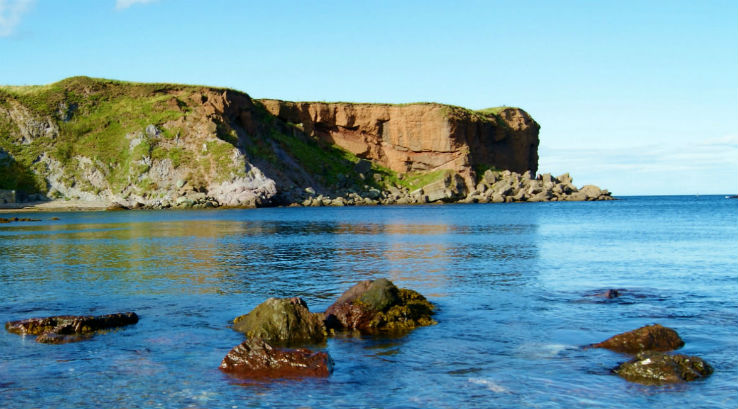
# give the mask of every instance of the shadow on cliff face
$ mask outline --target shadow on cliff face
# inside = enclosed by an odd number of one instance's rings
[[[10,192],[14,190],[14,194],[7,193],[1,197],[0,204],[13,202],[17,202],[46,199],[44,195],[39,193],[45,191],[45,184],[41,182],[31,169],[31,168],[18,161],[8,152],[0,147],[0,191]]]
[[[234,103],[224,114],[228,124],[223,124],[218,132],[219,138],[234,145],[247,156],[250,163],[276,182],[279,187],[278,193],[274,200],[277,204],[294,202],[295,198],[301,196],[306,188],[315,190],[317,194],[328,194],[343,189],[359,189],[363,185],[377,187],[377,181],[369,177],[371,172],[359,166],[362,161],[334,145],[308,135],[301,125],[289,122],[279,118],[268,111],[261,102],[249,99],[245,101],[243,94],[238,103]],[[219,136],[228,133],[235,134],[233,138]]]

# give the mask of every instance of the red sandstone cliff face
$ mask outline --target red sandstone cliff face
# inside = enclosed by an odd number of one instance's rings
[[[539,125],[523,110],[516,108],[507,108],[496,114],[484,114],[457,107],[432,103],[401,105],[305,102],[294,102],[266,99],[259,100],[270,113],[284,121],[301,125],[306,134],[337,145],[360,157],[377,162],[397,172],[426,171],[449,169],[456,171],[464,178],[468,187],[474,187],[474,166],[482,166],[521,172],[528,170],[535,175],[538,165],[537,149]]]

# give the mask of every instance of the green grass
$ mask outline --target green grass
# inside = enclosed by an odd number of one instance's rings
[[[443,169],[427,172],[413,172],[406,174],[401,183],[410,191],[413,191],[440,180],[449,175],[455,173],[451,170]]]
[[[477,110],[475,112],[485,115],[498,115],[505,110],[510,108],[514,108],[515,107],[506,106],[502,105],[504,106],[493,107]]]
[[[355,155],[334,145],[321,144],[304,136],[273,129],[270,137],[278,142],[281,148],[287,152],[296,160],[310,173],[323,179],[322,182],[328,185],[336,185],[340,183],[340,175],[347,177],[355,184],[359,184],[360,180],[355,175],[354,166],[360,160]]]
[[[22,144],[12,138],[19,134],[19,130],[0,116],[0,147],[10,153],[18,166],[28,169],[30,174],[36,174],[31,167],[44,151],[60,163],[64,172],[62,179],[70,183],[77,183],[79,187],[86,188],[75,157],[80,156],[90,158],[96,166],[103,166],[110,186],[115,190],[122,189],[148,170],[148,166],[137,163],[147,156],[158,158],[169,157],[176,168],[192,159],[182,149],[159,147],[158,142],[145,136],[145,127],[150,124],[156,125],[162,132],[162,138],[172,140],[183,130],[163,128],[163,124],[181,118],[192,110],[184,100],[202,88],[197,86],[181,86],[174,84],[145,84],[80,77],[73,77],[53,84],[38,86],[0,86],[0,104],[6,108],[19,104],[32,113],[34,117],[42,119],[49,118],[55,122],[59,129],[59,136],[54,139],[40,137],[27,144]],[[37,169],[36,180],[32,182],[28,176],[12,178],[9,173],[25,174],[14,167],[12,171],[0,169],[0,186],[10,186],[29,191],[44,191],[46,187],[42,177],[43,169]],[[64,121],[67,112],[60,112],[60,107],[73,107],[70,120]],[[132,138],[140,138],[142,143],[129,150]],[[153,188],[148,184],[144,183],[143,189]],[[214,146],[217,155],[220,148]]]

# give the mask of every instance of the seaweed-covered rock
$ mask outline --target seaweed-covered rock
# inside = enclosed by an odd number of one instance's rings
[[[713,368],[706,362],[699,357],[676,354],[674,355],[656,352],[639,353],[634,359],[623,363],[612,371],[628,381],[646,384],[664,384],[677,383],[691,381],[709,376],[713,372]]]
[[[684,341],[680,338],[676,331],[670,328],[661,326],[660,324],[655,324],[642,327],[631,331],[616,335],[602,342],[590,345],[590,347],[599,348],[604,348],[612,351],[631,354],[648,351],[670,351],[680,348],[684,345]]]
[[[56,316],[41,318],[34,318],[9,322],[4,325],[7,331],[21,335],[37,335],[36,341],[43,343],[64,343],[81,341],[90,338],[101,331],[108,329],[137,323],[139,318],[134,312],[121,313],[97,316]]]
[[[239,377],[250,378],[284,378],[307,377],[328,377],[332,371],[333,362],[330,356],[324,352],[316,352],[302,348],[292,350],[274,347],[260,339],[254,338],[246,341],[233,348],[224,358],[219,368],[223,371]]]
[[[421,326],[432,325],[436,323],[431,317],[435,307],[420,294],[412,290],[406,289],[399,289],[389,280],[381,278],[373,281],[363,281],[355,285],[348,290],[332,305],[325,311],[326,325],[332,329],[353,329],[365,332],[384,331],[401,331],[408,330]]]
[[[324,341],[327,335],[322,314],[310,312],[305,301],[298,297],[291,298],[270,298],[245,315],[240,316],[234,319],[234,330],[245,333],[250,338],[260,338],[266,341],[285,344],[314,343]]]

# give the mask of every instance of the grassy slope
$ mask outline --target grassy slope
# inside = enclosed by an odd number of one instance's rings
[[[79,77],[73,77],[50,85],[22,87],[0,87],[0,107],[10,108],[15,101],[33,113],[34,118],[51,118],[59,128],[59,138],[35,138],[29,145],[12,138],[20,134],[18,128],[0,116],[0,147],[14,157],[12,166],[0,166],[0,188],[23,190],[27,192],[45,192],[47,187],[43,177],[44,169],[37,159],[44,152],[60,163],[64,172],[63,180],[69,185],[75,185],[87,191],[96,191],[79,173],[80,169],[76,156],[88,157],[104,174],[109,186],[114,190],[120,190],[132,182],[142,194],[155,187],[144,177],[140,178],[149,168],[140,161],[146,157],[157,159],[170,158],[175,167],[185,164],[196,167],[215,166],[219,164],[199,163],[192,153],[179,148],[166,148],[144,134],[146,126],[152,124],[162,130],[162,138],[172,140],[178,131],[161,127],[164,123],[181,118],[191,111],[188,97],[203,87],[168,84],[145,84]],[[227,157],[234,146],[215,140],[207,143],[210,154],[205,159]],[[130,140],[124,136],[137,134],[141,142],[130,150]]]

